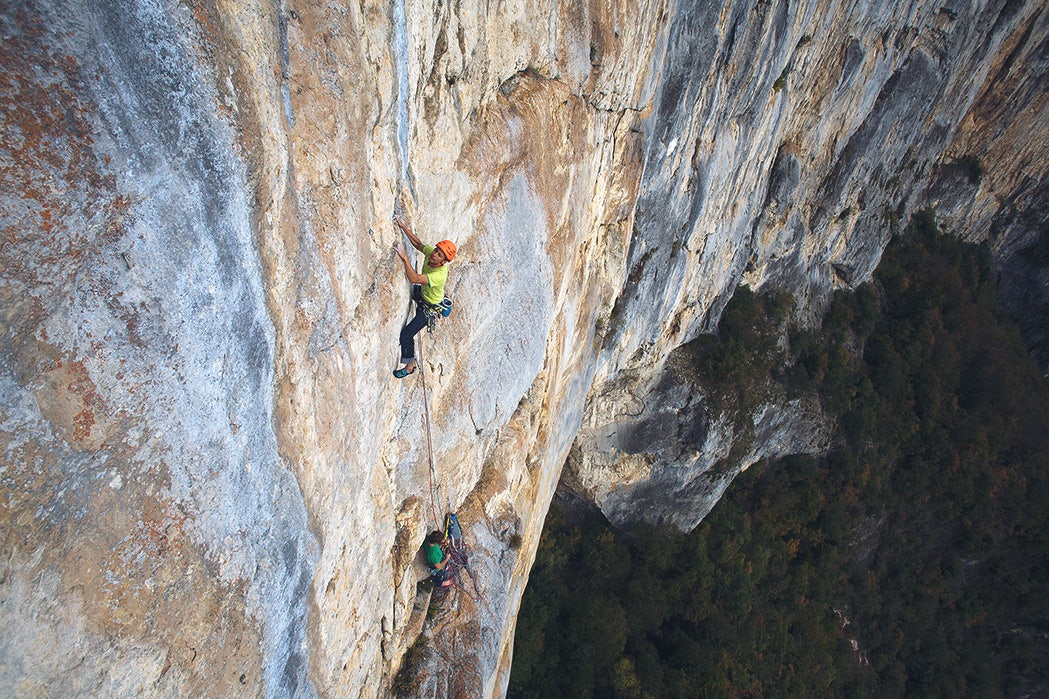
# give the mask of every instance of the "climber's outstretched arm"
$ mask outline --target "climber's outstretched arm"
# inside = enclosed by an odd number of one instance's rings
[[[395,251],[401,259],[407,279],[413,284],[428,285],[429,281],[427,277],[415,270],[402,245],[398,244],[395,248]]]
[[[424,248],[424,245],[420,238],[414,234],[410,225],[395,217],[394,222],[408,238],[412,246],[419,251],[422,252]],[[420,282],[412,282],[416,284]]]

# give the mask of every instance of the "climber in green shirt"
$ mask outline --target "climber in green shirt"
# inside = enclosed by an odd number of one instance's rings
[[[447,566],[451,558],[450,553],[444,553],[440,545],[445,536],[438,530],[434,530],[426,537],[425,552],[427,563],[430,569],[431,575],[436,585],[443,587],[449,586],[454,583],[452,579],[447,579]]]
[[[451,240],[442,240],[434,246],[425,245],[413,232],[410,225],[397,218],[393,221],[404,233],[413,247],[423,253],[427,259],[420,272],[416,272],[402,244],[396,245],[396,251],[403,264],[406,277],[414,285],[419,285],[422,297],[416,299],[416,313],[414,318],[402,328],[400,335],[401,361],[405,366],[394,371],[394,376],[399,379],[414,372],[416,363],[415,356],[415,337],[428,323],[426,312],[428,306],[431,310],[440,305],[445,296],[444,288],[448,273],[447,263],[454,259],[456,252],[456,245]]]

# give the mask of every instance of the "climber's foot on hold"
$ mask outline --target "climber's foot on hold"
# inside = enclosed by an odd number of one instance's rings
[[[409,365],[399,369],[394,370],[393,374],[396,379],[402,379],[411,374],[415,371],[415,365]]]

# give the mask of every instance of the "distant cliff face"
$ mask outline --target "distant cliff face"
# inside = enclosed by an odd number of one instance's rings
[[[753,416],[753,446],[741,457],[728,458],[739,427],[703,414],[703,400],[686,394],[664,364],[673,349],[714,324],[737,283],[789,289],[810,313],[817,313],[830,293],[868,280],[890,236],[919,208],[933,207],[946,231],[974,241],[990,242],[1008,307],[1027,332],[1034,356],[1044,359],[1049,279],[1046,263],[1046,155],[1049,16],[1038,2],[851,4],[821,3],[762,3],[678,8],[671,23],[660,93],[647,127],[645,170],[624,290],[619,299],[569,470],[569,485],[599,504],[613,522],[666,521],[689,530],[710,510],[738,469],[766,456],[821,450],[825,432],[816,406],[800,403],[769,405]]]
[[[1006,288],[1044,302],[1044,264],[1031,248],[1044,226],[1046,10],[1037,3],[857,5],[761,2],[702,7],[667,2],[481,4],[76,2],[29,2],[1,11],[0,132],[0,308],[4,322],[0,358],[0,530],[7,554],[0,576],[0,687],[29,694],[386,696],[418,635],[405,685],[424,695],[499,696],[508,676],[516,612],[548,505],[571,451],[569,480],[621,524],[645,518],[691,526],[707,511],[733,474],[708,475],[734,437],[664,370],[674,349],[713,325],[737,282],[788,287],[813,314],[830,291],[866,280],[896,224],[915,208],[934,204],[951,231],[993,243]],[[398,240],[390,215],[403,205],[426,241],[450,236],[460,247],[448,284],[456,310],[423,345],[437,487],[428,469],[421,377],[391,378],[409,291],[390,248]],[[458,511],[472,543],[479,601],[460,593],[428,622],[416,596],[421,538],[449,508]],[[733,469],[760,455],[820,448],[820,415],[811,405],[768,405],[756,418],[754,447]]]

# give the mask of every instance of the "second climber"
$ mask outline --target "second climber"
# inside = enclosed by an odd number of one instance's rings
[[[454,579],[449,576],[450,571],[449,566],[451,555],[443,551],[441,544],[445,536],[438,530],[434,530],[425,539],[425,552],[427,564],[434,584],[439,587],[448,587],[454,584]]]
[[[416,367],[415,350],[415,336],[429,324],[429,318],[439,314],[445,297],[444,288],[448,273],[448,263],[452,261],[456,254],[456,246],[451,240],[443,240],[432,246],[426,245],[414,233],[410,225],[395,217],[394,222],[407,237],[412,246],[426,256],[426,260],[420,272],[415,270],[402,244],[398,244],[395,249],[403,264],[405,274],[408,280],[413,286],[413,299],[416,304],[416,314],[402,329],[400,335],[400,363],[406,365],[393,371],[394,376],[399,379],[406,377],[414,372]]]

